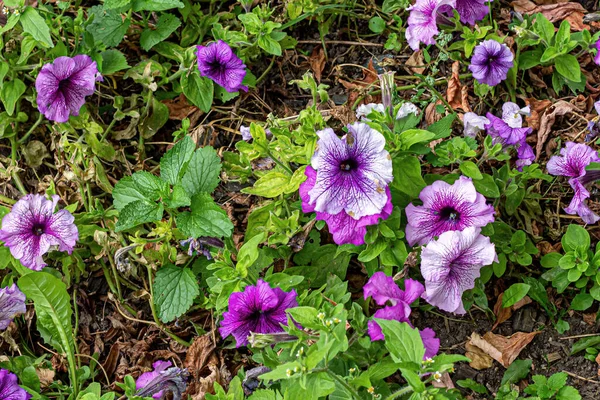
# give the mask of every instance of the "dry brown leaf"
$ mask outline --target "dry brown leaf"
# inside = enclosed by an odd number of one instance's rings
[[[534,130],[538,130],[540,126],[540,118],[543,113],[546,109],[552,105],[552,102],[549,100],[538,100],[534,98],[526,98],[526,104],[530,106],[531,115],[526,117],[527,125]]]
[[[519,354],[533,339],[538,334],[542,332],[540,331],[528,333],[518,332],[508,337],[507,337],[488,332],[482,337],[476,333],[472,334],[470,343],[478,347],[494,359],[507,368],[515,360]]]
[[[584,23],[583,20],[584,14],[583,12],[575,11],[568,15],[565,19],[565,20],[569,22],[572,31],[582,31],[585,29],[589,30],[590,26]]]
[[[540,127],[537,134],[536,155],[536,162],[540,157],[542,148],[549,136],[552,127],[555,121],[557,116],[562,116],[568,113],[578,110],[573,104],[560,100],[546,110],[541,118]]]
[[[215,346],[209,333],[195,338],[187,353],[184,363],[185,367],[193,377],[198,377],[201,370],[207,365],[207,361],[215,348]]]
[[[455,110],[459,108],[466,112],[471,111],[468,102],[468,94],[461,85],[459,77],[460,67],[460,63],[457,61],[452,64],[452,75],[448,82],[448,87],[446,95],[449,105]]]
[[[527,296],[522,299],[510,307],[504,308],[502,306],[503,292],[498,297],[498,298],[493,310],[497,318],[496,321],[491,330],[493,331],[498,325],[507,320],[512,316],[513,312],[517,310],[525,305],[529,304],[533,301]]]
[[[425,120],[428,126],[442,119],[443,117],[444,116],[436,111],[436,106],[439,105],[443,104],[441,100],[437,100],[435,103],[431,103],[426,107],[425,114]]]
[[[596,313],[584,313],[583,316],[583,321],[587,324],[591,326],[594,326],[596,323]]]
[[[423,74],[426,69],[426,65],[424,59],[422,50],[418,50],[412,54],[406,62],[406,67],[407,71],[419,74]]]
[[[541,13],[551,22],[561,21],[576,12],[586,13],[586,9],[579,3],[575,2],[564,2],[555,4],[537,5],[529,0],[517,0],[510,3],[514,8],[514,10],[523,14],[530,14]]]
[[[440,388],[454,389],[455,387],[451,378],[448,372],[444,372],[441,377],[439,382],[435,381],[437,380],[432,381],[432,385],[435,387]]]
[[[600,353],[599,353],[596,358],[595,360],[599,366],[600,367]],[[600,368],[598,370],[598,375],[600,378]]]
[[[117,362],[120,355],[120,351],[121,343],[114,343],[111,347],[108,355],[104,363],[103,362],[103,367],[109,377],[110,377],[114,374],[117,367]]]
[[[169,113],[169,119],[176,120],[183,120],[197,110],[197,107],[189,104],[186,98],[182,93],[178,97],[172,100],[166,100],[162,102],[168,107]]]
[[[41,388],[47,388],[50,384],[54,382],[55,372],[54,370],[41,368],[40,369],[36,369],[36,373],[40,381],[40,384]]]
[[[320,83],[322,73],[325,67],[326,57],[323,48],[317,45],[313,50],[309,58],[308,57],[308,62],[316,80]]]
[[[466,350],[465,356],[469,358],[471,361],[469,364],[471,367],[477,370],[481,370],[491,368],[493,364],[493,358],[491,357],[478,347],[472,344],[469,340],[465,345],[467,352]]]

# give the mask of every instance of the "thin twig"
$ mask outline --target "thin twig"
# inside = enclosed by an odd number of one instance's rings
[[[572,377],[588,382],[596,384],[600,384],[600,381],[592,380],[594,379],[585,378],[570,372],[564,370],[561,372],[563,372]]]
[[[368,47],[383,47],[383,44],[367,42],[346,41],[342,40],[325,40],[324,43],[329,44],[350,45],[348,46],[356,45]],[[321,40],[300,40],[296,43],[303,44],[322,44]]]
[[[585,334],[570,336],[564,337],[560,337],[559,340],[565,340],[574,339],[583,338],[587,337],[600,336],[600,334],[596,333],[597,334]]]

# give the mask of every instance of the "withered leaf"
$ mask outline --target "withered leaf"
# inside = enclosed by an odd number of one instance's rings
[[[540,331],[528,333],[518,332],[508,337],[497,335],[491,332],[487,332],[483,337],[474,332],[471,336],[470,343],[478,347],[487,354],[500,363],[505,367],[507,367],[516,359],[519,354],[533,339],[538,334],[542,332]]]

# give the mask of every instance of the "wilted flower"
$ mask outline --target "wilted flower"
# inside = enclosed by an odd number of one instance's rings
[[[428,45],[436,43],[434,38],[439,32],[437,24],[438,13],[442,7],[446,8],[448,6],[454,8],[456,4],[456,0],[417,0],[414,5],[409,7],[410,14],[408,18],[408,26],[406,30],[406,38],[411,49],[415,51],[419,49],[420,42]]]
[[[25,303],[26,297],[19,289],[15,283],[11,287],[0,288],[0,330],[3,330],[7,328],[17,314],[21,314],[26,312],[26,308]]]
[[[506,79],[508,71],[514,66],[513,61],[514,57],[511,51],[505,44],[501,44],[493,40],[485,40],[475,47],[469,68],[472,73],[474,78],[480,83],[494,86]]]
[[[54,211],[59,200],[59,196],[53,195],[51,201],[42,196],[29,194],[20,199],[13,207],[10,213],[5,216],[2,221],[2,229],[0,229],[0,240],[4,241],[6,246],[10,248],[11,254],[27,268],[38,271],[42,269],[46,264],[41,257],[48,252],[52,246],[58,246],[58,251],[67,251],[70,255],[78,239],[78,230],[75,224],[73,215],[68,211],[63,209],[55,213]]]
[[[422,297],[429,303],[445,311],[461,314],[466,313],[462,301],[462,294],[467,290],[473,288],[475,279],[480,276],[480,269],[484,266],[492,264],[497,258],[494,244],[491,243],[489,238],[480,234],[481,228],[469,227],[461,231],[449,231],[441,234],[438,240],[431,241],[423,248],[421,256],[421,273],[425,280],[425,293]]]
[[[248,87],[241,84],[246,74],[246,66],[241,59],[234,54],[230,46],[222,40],[217,41],[206,46],[197,46],[197,52],[196,52],[199,71],[203,77],[207,77],[225,89],[227,92],[232,93],[242,90],[247,91]]]
[[[584,144],[579,144],[572,142],[567,142],[566,147],[560,150],[560,156],[555,156],[551,157],[547,165],[548,172],[553,175],[570,177],[569,183],[575,192],[570,204],[564,211],[571,215],[578,214],[588,225],[597,222],[600,218],[587,206],[586,201],[590,196],[589,192],[585,187],[586,184],[598,178],[597,174],[587,172],[585,168],[592,162],[600,162],[597,151]]]
[[[240,127],[240,131],[242,138],[242,140],[247,141],[248,141],[252,140],[252,136],[250,131],[250,127],[246,126],[242,126]]]
[[[363,104],[358,107],[356,111],[356,118],[365,121],[369,121],[367,117],[371,112],[375,111],[379,113],[384,114],[385,112],[385,108],[383,104],[379,103],[371,103],[367,104]]]
[[[186,389],[186,383],[188,375],[186,370],[175,367],[171,367],[172,363],[169,361],[155,361],[153,365],[154,370],[149,372],[144,373],[139,376],[136,382],[137,396],[144,397],[151,397],[155,399],[163,399],[167,393],[171,393],[173,400],[180,400]]]
[[[590,133],[586,136],[585,141],[589,141],[593,139],[600,134],[600,121],[599,123],[600,118],[598,115],[591,120],[587,123],[587,128]],[[600,101],[594,102],[594,106],[596,113],[600,115]]]
[[[236,341],[236,346],[240,347],[247,344],[250,333],[272,333],[283,332],[281,325],[287,325],[286,310],[297,306],[296,291],[286,292],[279,288],[272,288],[260,278],[255,286],[246,286],[243,292],[237,292],[232,294],[229,299],[229,311],[224,313],[219,332],[223,338],[233,334]]]
[[[406,208],[407,221],[406,234],[407,240],[411,246],[416,244],[423,245],[428,243],[435,237],[449,231],[459,231],[469,227],[482,227],[493,221],[495,212],[493,206],[486,204],[485,197],[477,192],[470,178],[462,176],[452,185],[440,180],[435,182],[422,190],[419,196],[423,203],[422,207],[409,204]]]
[[[18,385],[18,380],[17,376],[9,371],[4,369],[0,369],[0,399],[5,400],[29,400],[32,396],[26,391]]]
[[[471,25],[475,25],[475,22],[482,20],[489,12],[489,7],[486,0],[456,0],[456,9],[460,17],[460,21],[467,24]]]
[[[396,115],[396,119],[401,119],[411,114],[418,115],[420,111],[415,104],[414,104],[410,102],[406,102],[401,105],[401,106]]]
[[[212,258],[210,251],[211,250],[205,246],[210,246],[219,248],[223,248],[224,244],[221,240],[217,238],[207,237],[200,237],[196,239],[192,238],[181,241],[180,245],[184,247],[187,246],[188,250],[187,252],[190,257],[196,254],[200,254],[204,255],[207,259],[211,260]]]
[[[392,102],[393,96],[395,89],[394,72],[386,72],[378,76],[380,80],[381,93],[382,97],[382,102],[385,110],[387,110],[393,117],[393,106]]]
[[[485,130],[485,126],[491,122],[484,116],[480,116],[473,112],[468,112],[464,114],[463,121],[464,131],[464,135],[468,137],[475,138],[479,132]]]
[[[96,64],[88,55],[78,55],[72,58],[64,56],[56,58],[53,63],[48,63],[43,66],[36,79],[35,85],[37,93],[37,103],[39,111],[50,120],[62,123],[67,121],[70,115],[77,116],[85,101],[85,97],[94,94],[96,81],[103,81]]]

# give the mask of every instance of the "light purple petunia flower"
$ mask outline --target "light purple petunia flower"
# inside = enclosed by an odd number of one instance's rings
[[[250,131],[250,127],[246,126],[241,126],[240,128],[240,132],[243,140],[248,142],[253,139]]]
[[[475,25],[475,22],[482,20],[489,12],[489,8],[487,0],[456,0],[456,9],[460,17],[460,22],[471,25]]]
[[[473,112],[468,112],[464,114],[463,120],[464,132],[463,130],[464,135],[468,137],[475,138],[479,132],[485,130],[485,126],[491,122],[484,116],[480,116]]]
[[[597,51],[595,56],[594,57],[594,62],[598,65],[600,65],[600,39],[595,43],[594,47],[595,47]]]
[[[406,212],[408,224],[406,228],[406,238],[411,246],[416,244],[423,245],[428,243],[435,237],[449,231],[459,231],[469,227],[482,227],[493,221],[495,212],[493,206],[486,204],[485,197],[477,192],[470,178],[462,176],[452,185],[442,181],[437,181],[422,190],[419,196],[423,203],[422,207],[409,204],[406,208]]]
[[[398,120],[403,118],[411,114],[418,115],[420,111],[415,104],[414,104],[410,102],[406,102],[401,105],[401,106],[397,113],[395,118]]]
[[[0,288],[0,330],[5,330],[10,324],[16,315],[26,313],[26,308],[25,303],[26,297],[19,289],[15,283],[11,287]]]
[[[207,77],[225,89],[227,92],[232,93],[242,90],[248,92],[248,87],[241,84],[246,74],[246,66],[240,58],[236,56],[230,46],[222,40],[217,41],[206,46],[197,46],[197,52],[196,52],[199,71],[203,77]]]
[[[171,393],[174,400],[180,400],[186,389],[186,383],[188,375],[186,370],[175,367],[171,367],[172,363],[169,361],[159,361],[153,363],[153,371],[143,373],[138,378],[136,382],[136,396],[145,397],[151,397],[158,400],[164,398],[166,393]]]
[[[484,266],[492,264],[497,258],[494,244],[491,243],[489,238],[480,234],[481,228],[469,227],[461,231],[450,231],[441,234],[438,240],[431,241],[423,248],[421,256],[421,273],[425,280],[425,292],[422,297],[429,303],[445,311],[461,314],[466,313],[462,301],[462,294],[467,290],[473,288],[475,279],[480,276],[480,269]]]
[[[5,400],[29,400],[32,396],[25,390],[18,385],[18,380],[17,376],[9,371],[4,369],[0,369],[0,399]]]
[[[475,78],[479,83],[494,86],[506,79],[509,69],[513,67],[514,56],[510,50],[505,44],[501,44],[494,40],[485,40],[475,47],[469,68]]]
[[[5,242],[5,246],[9,247],[12,255],[22,263],[25,267],[37,271],[41,270],[46,264],[41,256],[48,252],[52,246],[58,246],[58,251],[67,251],[70,255],[78,239],[78,230],[75,224],[73,215],[68,211],[63,209],[55,213],[54,211],[59,200],[59,196],[53,195],[50,201],[43,196],[29,194],[20,199],[13,207],[10,213],[5,216],[2,221],[2,229],[0,229],[0,240]]]
[[[411,49],[415,51],[419,49],[420,42],[429,45],[436,43],[434,38],[439,32],[437,25],[438,12],[443,8],[451,7],[455,8],[456,4],[456,0],[417,0],[414,5],[409,7],[410,14],[408,18],[408,26],[406,30],[406,38]]]
[[[585,168],[592,162],[600,162],[597,151],[584,144],[579,144],[572,142],[567,142],[566,147],[560,150],[560,156],[555,156],[551,157],[547,165],[548,172],[553,175],[558,176],[564,176],[570,178],[569,182],[575,193],[571,202],[565,210],[569,215],[578,214],[588,225],[597,222],[600,218],[587,206],[586,201],[590,196],[589,192],[585,187],[586,184],[598,178],[597,173],[588,173]]]
[[[249,333],[272,333],[283,332],[281,325],[287,325],[286,309],[297,307],[297,291],[285,292],[279,288],[272,288],[260,278],[255,286],[246,286],[243,292],[237,292],[232,294],[229,299],[229,311],[224,313],[219,332],[223,338],[233,334],[236,341],[236,347],[247,345]]]
[[[78,55],[72,58],[64,56],[56,58],[52,63],[45,64],[40,71],[36,79],[35,85],[37,93],[37,105],[40,112],[50,120],[62,123],[68,121],[70,115],[78,116],[81,108],[85,103],[85,97],[94,94],[96,81],[103,81],[99,73],[96,62],[86,55]]]

